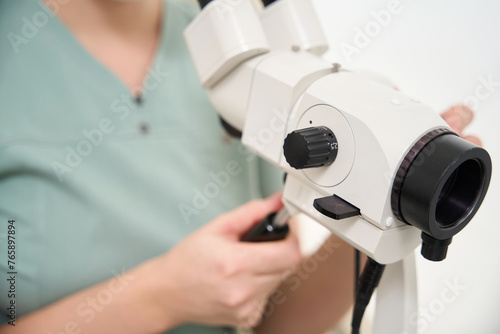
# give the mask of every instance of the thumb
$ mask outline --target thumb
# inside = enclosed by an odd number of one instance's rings
[[[283,206],[281,200],[282,192],[279,192],[266,199],[255,200],[241,206],[236,209],[225,214],[219,217],[215,225],[221,233],[235,238],[239,240],[240,237],[271,213],[279,211]]]

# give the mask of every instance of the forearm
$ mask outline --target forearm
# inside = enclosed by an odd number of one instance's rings
[[[136,334],[157,333],[174,327],[174,322],[165,315],[159,314],[150,299],[151,290],[156,285],[148,273],[152,263],[148,262],[130,271],[109,280],[80,291],[64,298],[39,310],[21,317],[17,320],[15,326],[5,325],[0,328],[0,333],[29,333],[33,334],[62,333],[105,333]]]
[[[324,333],[339,321],[352,305],[354,292],[354,249],[337,237],[332,235],[315,254],[304,260],[295,273],[287,279],[283,283],[271,299],[267,308],[263,315],[262,324],[255,329],[256,334],[271,334],[276,333],[299,334],[307,333],[314,334]]]

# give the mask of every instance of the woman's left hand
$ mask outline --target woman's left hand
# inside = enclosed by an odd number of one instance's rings
[[[464,135],[463,132],[466,127],[471,123],[474,117],[474,113],[472,109],[465,105],[454,105],[440,115],[456,133],[465,139],[479,146],[482,146],[482,142],[477,136],[471,135]]]

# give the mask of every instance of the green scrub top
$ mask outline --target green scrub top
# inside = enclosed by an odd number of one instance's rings
[[[267,195],[281,186],[281,173],[244,150],[240,142],[227,137],[221,127],[217,116],[199,82],[182,36],[183,31],[198,11],[197,7],[181,0],[166,0],[159,48],[144,84],[141,101],[133,98],[126,86],[87,52],[53,13],[67,1],[51,0],[47,6],[35,0],[0,1],[0,316],[0,324],[8,320],[4,315],[11,299],[7,296],[9,272],[7,253],[8,220],[15,220],[16,314],[18,318],[68,295],[114,276],[168,250],[188,235],[222,213],[232,209],[253,198]],[[228,329],[189,325],[178,328],[168,333],[231,333]]]

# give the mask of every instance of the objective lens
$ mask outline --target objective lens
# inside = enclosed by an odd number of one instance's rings
[[[438,198],[437,202],[438,206],[439,204],[443,198],[447,198],[449,195],[454,185],[457,178],[458,174],[457,170],[455,170],[450,177],[446,182],[442,189]]]
[[[437,225],[441,228],[447,228],[452,227],[461,222],[470,212],[476,203],[479,195],[483,187],[484,178],[480,161],[474,159],[463,162],[450,176],[443,187],[438,198],[435,215]]]
[[[451,238],[462,230],[471,220],[479,208],[486,194],[491,177],[491,159],[485,150],[465,140],[443,128],[430,131],[418,141],[414,145],[409,151],[401,164],[394,180],[391,201],[393,212],[399,219],[422,230],[427,235],[437,240],[446,240]],[[436,258],[441,257],[433,255],[429,258]]]
[[[463,139],[444,128],[430,131],[414,144],[403,160],[396,174],[391,195],[391,206],[396,217],[405,222],[418,228],[422,231],[422,255],[427,259],[433,261],[442,261],[446,256],[448,247],[452,240],[453,236],[460,232],[471,220],[479,208],[486,194],[490,182],[492,166],[489,154],[483,149]]]

